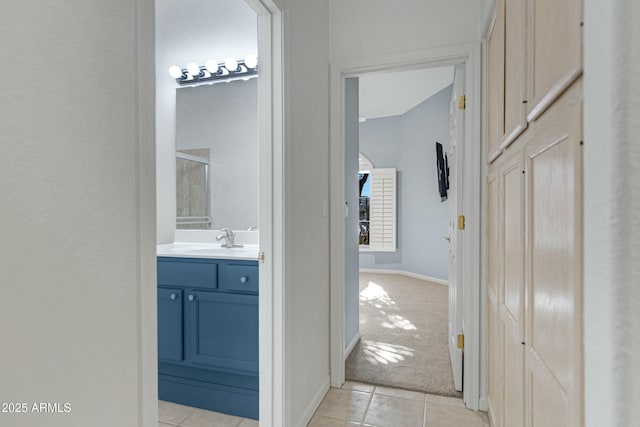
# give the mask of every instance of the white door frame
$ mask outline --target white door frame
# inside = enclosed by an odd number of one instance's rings
[[[467,114],[465,124],[464,162],[465,176],[462,184],[463,200],[463,210],[466,216],[466,225],[463,252],[465,262],[463,268],[465,335],[464,384],[463,399],[470,409],[485,409],[480,407],[481,398],[484,403],[486,391],[480,389],[480,376],[485,367],[481,365],[481,277],[481,192],[482,188],[481,145],[481,43],[470,43],[418,51],[339,62],[331,64],[330,139],[330,262],[331,276],[330,293],[330,355],[331,385],[338,388],[345,382],[345,348],[344,339],[345,317],[345,229],[344,214],[345,192],[345,156],[344,117],[345,79],[368,73],[435,67],[466,63]]]
[[[284,382],[284,282],[283,278],[284,242],[284,188],[283,47],[283,12],[275,0],[244,0],[258,14],[259,84],[259,159],[260,195],[259,205],[261,230],[260,235],[260,249],[265,252],[265,262],[260,264],[259,305],[259,391],[259,408],[260,425],[264,427],[284,426],[285,415]],[[137,283],[138,293],[138,320],[139,352],[138,361],[139,383],[139,426],[156,427],[158,422],[157,405],[157,376],[156,221],[155,136],[155,25],[154,0],[136,0],[137,22],[138,138],[137,158],[138,182],[138,258],[139,270]]]
[[[285,370],[284,361],[284,279],[283,275],[284,245],[284,161],[284,153],[283,41],[283,23],[282,8],[273,0],[245,0],[258,15],[258,43],[259,63],[258,90],[259,150],[259,195],[260,249],[265,255],[264,262],[260,262],[259,299],[259,417],[260,426],[271,427],[284,425],[286,411],[284,381]]]

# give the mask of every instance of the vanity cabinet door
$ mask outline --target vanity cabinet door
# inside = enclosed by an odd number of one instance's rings
[[[253,295],[239,295],[202,291],[187,290],[185,294],[185,304],[187,324],[187,334],[185,342],[186,361],[192,364],[224,371],[254,375],[258,374],[258,297]]]
[[[164,288],[158,288],[157,293],[158,348],[158,356],[160,360],[178,362],[183,361],[183,305],[182,290],[178,289]]]

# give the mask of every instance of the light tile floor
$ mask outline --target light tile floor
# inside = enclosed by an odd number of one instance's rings
[[[191,407],[164,401],[158,401],[158,409],[159,427],[172,427],[176,426],[185,427],[258,427],[257,421]]]
[[[461,399],[434,395],[411,391],[351,382],[347,381],[341,389],[330,389],[307,427],[325,426],[334,427],[371,426],[369,427],[490,427],[486,413],[467,410]],[[159,401],[159,427],[259,427],[257,421],[237,417],[162,401]]]
[[[338,427],[359,425],[377,427],[488,427],[489,423],[486,413],[473,411],[467,409],[461,399],[427,394],[418,392],[351,382],[347,381],[341,389],[330,389],[311,421],[308,427],[325,426]]]

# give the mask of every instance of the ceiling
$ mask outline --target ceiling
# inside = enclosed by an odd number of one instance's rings
[[[402,115],[419,104],[453,83],[454,66],[433,68],[367,75],[359,77],[359,117],[369,119]]]

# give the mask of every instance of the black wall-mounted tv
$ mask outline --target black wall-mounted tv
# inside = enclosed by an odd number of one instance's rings
[[[445,155],[443,151],[443,145],[436,141],[436,160],[437,164],[438,186],[441,199],[441,203],[442,202],[446,201],[448,197],[449,181],[449,171],[448,160]]]

